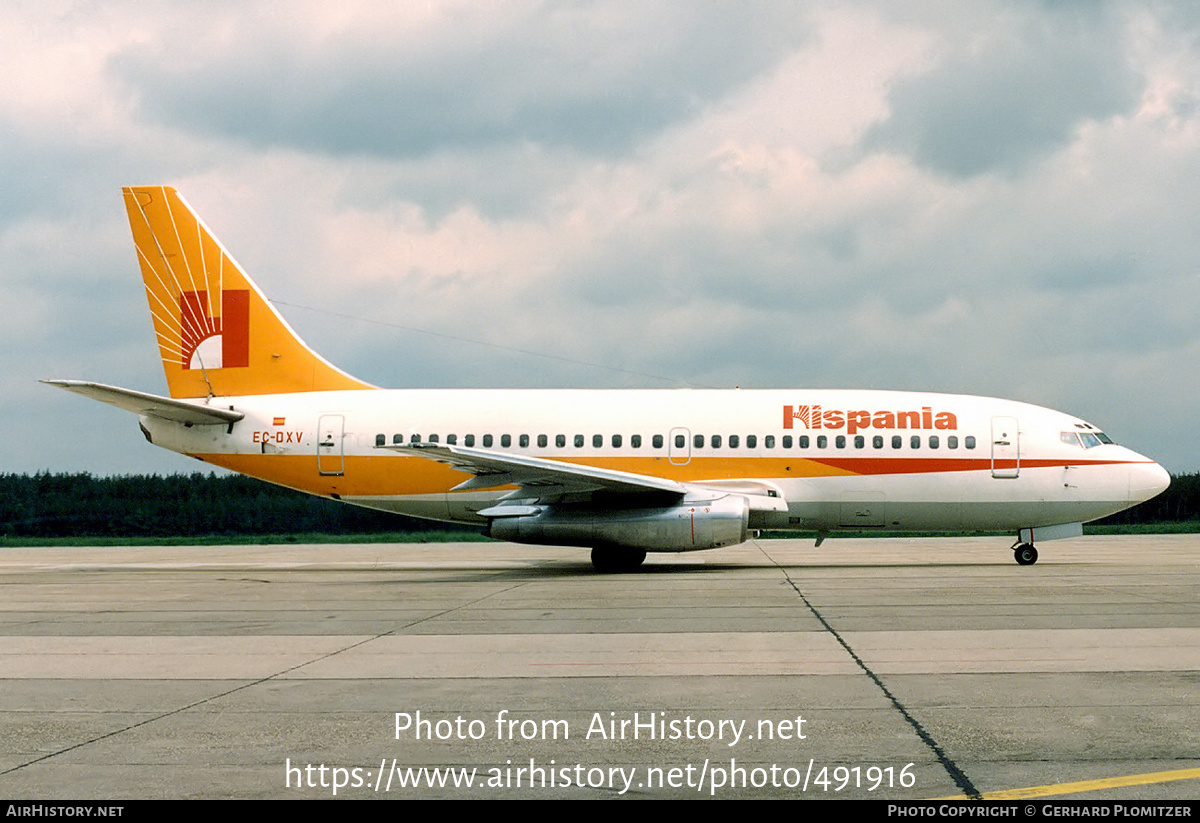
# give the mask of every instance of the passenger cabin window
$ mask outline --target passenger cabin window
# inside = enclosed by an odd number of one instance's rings
[[[939,437],[935,435],[929,436],[929,446],[931,449],[935,449],[939,448]],[[954,440],[956,438],[950,437],[948,439],[948,446],[950,440]],[[954,445],[950,445],[950,448],[954,448]]]
[[[846,438],[843,434],[836,437],[835,444],[837,449],[844,449],[846,446]]]
[[[555,443],[557,448],[565,448],[566,444],[566,437],[562,434],[558,434],[555,439]]]
[[[435,443],[439,442],[439,434],[430,434],[429,437],[429,443]]]
[[[910,447],[913,449],[919,449],[921,445],[921,439],[919,435],[912,435],[910,441]]]
[[[771,435],[764,436],[764,448],[769,449],[773,449],[775,446],[775,436]]]
[[[711,435],[711,444],[713,448],[720,448],[722,441],[721,435]]]
[[[695,435],[693,443],[695,448],[703,448],[704,442],[704,435]]]
[[[959,444],[957,436],[947,436],[947,445],[946,443],[948,449],[957,449]]]
[[[873,448],[878,449],[882,449],[884,444],[883,441],[883,437],[880,435],[875,435],[872,439],[872,444]]]
[[[757,435],[748,435],[746,438],[746,447],[749,449],[753,449],[757,447]]]
[[[738,435],[734,434],[735,435],[729,435],[728,442],[729,448],[739,448],[740,439]]]
[[[410,442],[417,443],[421,442],[421,435],[413,433],[410,438]]]
[[[642,444],[642,439],[641,435],[636,434],[631,436],[630,440],[630,444],[631,448],[640,448]]]
[[[861,435],[856,435],[854,438],[854,446],[856,449],[860,449],[864,448],[865,444],[865,437]]]
[[[386,436],[383,434],[377,434],[375,440],[375,445],[378,447],[384,446],[386,443]]]
[[[964,440],[964,444],[967,449],[974,449],[976,446],[976,440],[974,436],[966,436]]]
[[[675,436],[675,447],[681,449],[685,447],[685,436],[681,434]]]
[[[603,445],[603,436],[599,434],[594,434],[592,440],[592,444],[594,448],[601,448]]]
[[[659,449],[663,448],[664,443],[664,439],[662,435],[658,434],[653,435],[652,441],[652,445],[654,449]]]
[[[583,448],[585,440],[583,434],[578,434],[574,436],[574,446],[577,448]]]
[[[547,447],[548,443],[548,436],[545,434],[539,434],[537,438],[537,444],[539,448],[543,448]]]
[[[789,435],[785,435],[782,439],[782,447],[786,449],[792,448],[793,444],[793,438]]]
[[[622,445],[622,436],[619,434],[614,434],[611,438],[611,444],[613,448],[620,448]]]
[[[827,448],[828,441],[826,436],[822,435],[817,437],[817,448],[822,449]]]
[[[902,448],[903,441],[902,437],[898,435],[894,435],[891,439],[891,445],[893,449],[898,449]]]
[[[475,434],[466,434],[464,437],[464,445],[467,447],[473,447],[475,444]]]
[[[448,434],[446,441],[448,445],[457,445],[457,434]]]
[[[483,447],[487,448],[493,446],[493,436],[490,434],[485,434],[482,439],[482,443]]]
[[[799,448],[804,449],[808,449],[810,446],[810,437],[806,435],[803,435],[798,438],[798,444]]]
[[[403,435],[398,433],[393,435],[392,442],[395,446],[403,443]]]

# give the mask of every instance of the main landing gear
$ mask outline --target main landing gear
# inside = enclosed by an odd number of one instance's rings
[[[634,571],[642,564],[646,556],[646,552],[642,550],[614,547],[596,547],[591,550],[591,560],[596,573],[617,573]]]
[[[1020,543],[1014,547],[1014,554],[1016,562],[1020,565],[1033,565],[1038,560],[1038,552],[1032,543]]]

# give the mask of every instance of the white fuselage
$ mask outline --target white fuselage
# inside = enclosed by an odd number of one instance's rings
[[[420,456],[385,448],[403,442],[455,444],[511,455],[524,455],[710,487],[767,489],[782,505],[752,509],[750,528],[933,530],[1016,529],[1090,521],[1126,508],[1165,489],[1167,473],[1150,459],[1110,442],[1091,425],[1067,414],[1019,402],[982,397],[922,393],[799,389],[793,390],[365,390],[212,398],[209,404],[242,412],[246,418],[231,425],[186,426],[144,415],[141,422],[155,444],[268,481],[378,509],[443,521],[483,523],[477,512],[514,493],[513,487],[453,491],[471,475]]]

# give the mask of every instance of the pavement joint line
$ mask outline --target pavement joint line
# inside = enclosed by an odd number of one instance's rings
[[[488,599],[524,586],[525,582],[519,582],[420,618],[305,661],[271,674],[203,698],[112,731],[86,739],[0,771],[0,776],[7,775],[80,748],[93,744],[206,704],[252,687],[284,676],[304,667],[324,660],[428,621],[477,604]]]
[[[940,745],[887,687],[880,678],[853,649],[850,645],[809,600],[785,568],[780,564],[764,549],[756,538],[753,543],[777,568],[811,613],[844,649],[859,667],[882,692],[935,756],[954,782],[963,792],[967,799],[979,800],[983,797],[968,777],[945,752]]]

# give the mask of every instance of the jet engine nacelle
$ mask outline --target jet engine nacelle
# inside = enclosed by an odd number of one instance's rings
[[[619,546],[654,552],[680,552],[716,548],[745,542],[748,535],[749,503],[744,496],[725,495],[715,499],[688,501],[676,506],[608,509],[543,508],[539,513],[493,519],[487,532],[491,537],[512,542],[558,545],[595,546]]]

